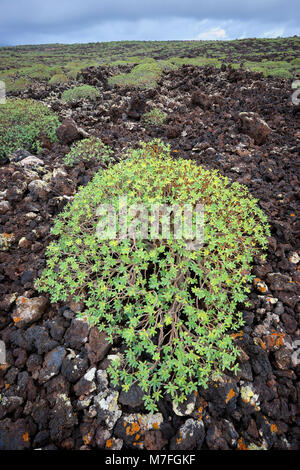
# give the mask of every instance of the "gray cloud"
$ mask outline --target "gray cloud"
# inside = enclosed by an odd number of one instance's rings
[[[50,2],[38,0],[0,0],[0,43],[19,44],[54,42],[76,42],[118,40],[147,40],[184,39],[231,39],[241,37],[285,36],[299,34],[300,0],[236,0],[216,0],[212,1],[202,0],[99,0],[54,0]]]

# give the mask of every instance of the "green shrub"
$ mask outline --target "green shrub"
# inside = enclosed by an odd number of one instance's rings
[[[67,77],[71,79],[76,79],[80,76],[81,70],[81,68],[73,68],[66,72]]]
[[[49,80],[53,75],[57,74],[62,73],[61,68],[62,67],[55,66],[51,67],[41,64],[34,64],[29,67],[25,67],[18,70],[18,73],[20,77],[24,76],[31,79],[44,80]]]
[[[64,74],[54,74],[49,81],[49,84],[52,85],[58,85],[68,83],[68,77]]]
[[[298,79],[299,80],[294,80],[292,84],[292,89],[294,90],[300,88],[300,80]]]
[[[92,86],[88,85],[81,85],[83,86],[74,87],[70,89],[63,92],[62,97],[61,97],[64,102],[76,102],[82,99],[93,100],[94,100],[101,95],[98,89]]]
[[[300,68],[300,58],[298,58],[300,57],[296,58],[292,60],[291,60],[290,64],[293,66],[298,67]]]
[[[128,86],[137,87],[143,89],[155,88],[157,84],[157,80],[161,77],[162,69],[154,59],[150,61],[146,61],[134,67],[130,73],[122,73],[109,78],[108,82],[110,86],[118,85],[121,86]]]
[[[81,62],[68,62],[65,66],[66,74],[69,78],[74,79],[78,78],[80,75],[81,71],[85,66],[86,65]]]
[[[21,147],[29,151],[38,152],[42,149],[40,139],[42,135],[49,138],[51,142],[57,141],[56,133],[56,129],[60,124],[59,120],[55,113],[46,106],[39,102],[27,99],[7,99],[5,104],[0,105],[0,158],[8,156],[17,149]]]
[[[56,219],[52,233],[59,238],[49,244],[47,251],[47,266],[36,286],[40,291],[50,293],[52,302],[73,300],[84,302],[85,308],[79,315],[106,333],[111,343],[116,338],[121,339],[126,347],[123,357],[114,361],[108,370],[113,385],[121,384],[126,392],[133,383],[138,383],[145,393],[144,400],[146,408],[152,412],[157,409],[156,402],[167,392],[177,403],[182,401],[199,386],[206,386],[213,374],[225,370],[237,371],[236,359],[239,353],[232,334],[243,325],[242,313],[238,311],[239,304],[245,301],[250,290],[250,267],[254,256],[267,246],[266,236],[269,232],[267,219],[245,187],[222,176],[216,170],[210,171],[188,160],[179,159],[175,161],[170,157],[170,149],[158,140],[148,144],[143,144],[141,149],[131,151],[125,160],[111,168],[97,173],[92,181],[78,192],[73,200]],[[100,239],[96,233],[100,204],[111,204],[118,211],[119,196],[127,195],[127,205],[144,203],[150,210],[153,204],[205,204],[205,238],[203,246],[193,250],[187,248],[186,240],[156,238],[125,239],[116,235],[111,239]]]
[[[112,151],[109,147],[104,145],[100,139],[93,137],[86,139],[84,139],[72,145],[70,152],[64,157],[63,163],[69,166],[73,166],[78,163],[82,161],[87,161],[98,160],[102,162],[100,163],[106,164],[109,162]]]
[[[5,81],[6,89],[7,92],[17,92],[22,91],[29,87],[31,83],[30,81],[23,78],[17,78],[19,79]]]
[[[167,114],[163,112],[158,108],[155,108],[150,111],[142,116],[142,121],[146,123],[147,125],[151,125],[160,126],[164,124],[166,120],[167,116]]]
[[[167,71],[176,70],[180,67],[179,66],[174,64],[172,61],[168,60],[158,60],[157,62],[158,64],[162,69]]]

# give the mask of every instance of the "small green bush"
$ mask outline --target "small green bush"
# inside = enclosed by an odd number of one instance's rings
[[[142,120],[145,124],[149,125],[160,126],[164,124],[166,120],[167,116],[167,114],[163,112],[158,108],[155,108],[150,111],[142,116]]]
[[[56,66],[52,66],[52,67],[46,65],[40,64],[34,64],[30,66],[22,68],[18,70],[18,74],[21,78],[23,76],[31,79],[44,80],[49,80],[53,75],[57,74],[62,73],[61,67]]]
[[[240,329],[243,324],[242,313],[238,311],[239,304],[246,300],[253,277],[250,273],[253,257],[266,247],[269,230],[266,217],[257,205],[257,200],[248,194],[247,188],[222,176],[215,170],[209,171],[189,160],[179,159],[175,161],[170,157],[170,147],[156,141],[131,151],[128,158],[111,168],[97,173],[93,180],[76,194],[74,199],[56,219],[52,234],[58,237],[47,248],[47,266],[36,286],[42,292],[50,293],[52,302],[73,300],[84,302],[85,307],[80,316],[106,333],[111,343],[116,338],[121,339],[126,347],[122,360],[116,359],[108,369],[113,385],[122,384],[122,389],[126,391],[136,382],[143,389],[145,407],[152,412],[157,409],[156,402],[167,392],[177,403],[182,401],[199,386],[206,387],[213,374],[225,370],[237,371],[239,350],[234,344],[232,332]],[[205,237],[203,246],[191,251],[184,240],[171,237],[166,240],[161,237],[128,239],[117,236],[106,240],[97,237],[96,230],[99,220],[99,204],[111,204],[118,211],[120,196],[127,195],[127,205],[144,203],[150,209],[153,204],[205,204],[204,225]]]
[[[58,85],[68,83],[68,81],[69,81],[67,76],[63,74],[54,74],[49,81],[49,84],[52,85]]]
[[[30,81],[23,78],[17,78],[19,79],[5,81],[6,89],[7,92],[17,92],[25,90],[26,88],[30,86],[31,82]]]
[[[51,143],[57,141],[56,130],[60,123],[58,118],[55,113],[46,106],[37,101],[26,99],[7,99],[5,104],[0,105],[0,158],[8,156],[20,147],[38,153],[42,148],[40,139],[42,135],[50,139]]]
[[[74,87],[70,89],[64,91],[61,98],[65,102],[76,102],[83,99],[90,100],[94,100],[98,97],[100,96],[100,91],[96,88],[92,86],[88,85],[81,85],[83,86]]]
[[[99,161],[105,165],[109,162],[112,151],[109,147],[105,145],[100,139],[93,137],[89,137],[91,138],[84,139],[72,145],[70,152],[66,155],[63,161],[64,165],[73,166],[78,163],[83,162],[95,160]]]

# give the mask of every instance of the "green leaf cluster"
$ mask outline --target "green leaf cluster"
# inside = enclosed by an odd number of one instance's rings
[[[145,406],[151,413],[157,409],[157,401],[165,394],[169,394],[176,403],[182,402],[200,386],[206,387],[213,374],[228,370],[236,372],[238,367],[236,360],[240,352],[235,345],[233,333],[243,326],[243,317],[240,308],[250,290],[252,258],[266,248],[269,231],[266,217],[245,186],[232,182],[214,170],[210,171],[189,160],[179,159],[175,161],[170,157],[170,148],[158,140],[141,144],[141,148],[129,151],[127,158],[115,166],[97,173],[92,181],[80,190],[57,218],[52,233],[56,237],[47,248],[47,266],[37,284],[39,290],[50,294],[52,302],[75,300],[84,302],[85,307],[80,316],[86,317],[91,325],[96,325],[107,334],[110,341],[121,340],[125,346],[123,361],[115,360],[108,370],[113,385],[121,384],[125,391],[135,382],[143,389]],[[120,196],[126,195],[128,205],[144,203],[149,210],[153,204],[203,204],[205,208],[204,221],[204,244],[193,251],[187,248],[187,240],[161,237],[142,239],[116,238],[105,240],[97,238],[96,229],[99,219],[97,211],[100,204],[112,204],[117,210]]]

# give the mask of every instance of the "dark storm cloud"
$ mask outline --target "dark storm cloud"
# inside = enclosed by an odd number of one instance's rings
[[[300,0],[217,0],[213,1],[205,0],[102,0],[54,0],[50,1],[36,0],[0,0],[0,43],[76,42],[106,40],[139,39],[179,39],[214,38],[218,39],[249,36],[263,36],[267,33],[280,35],[299,34]]]

